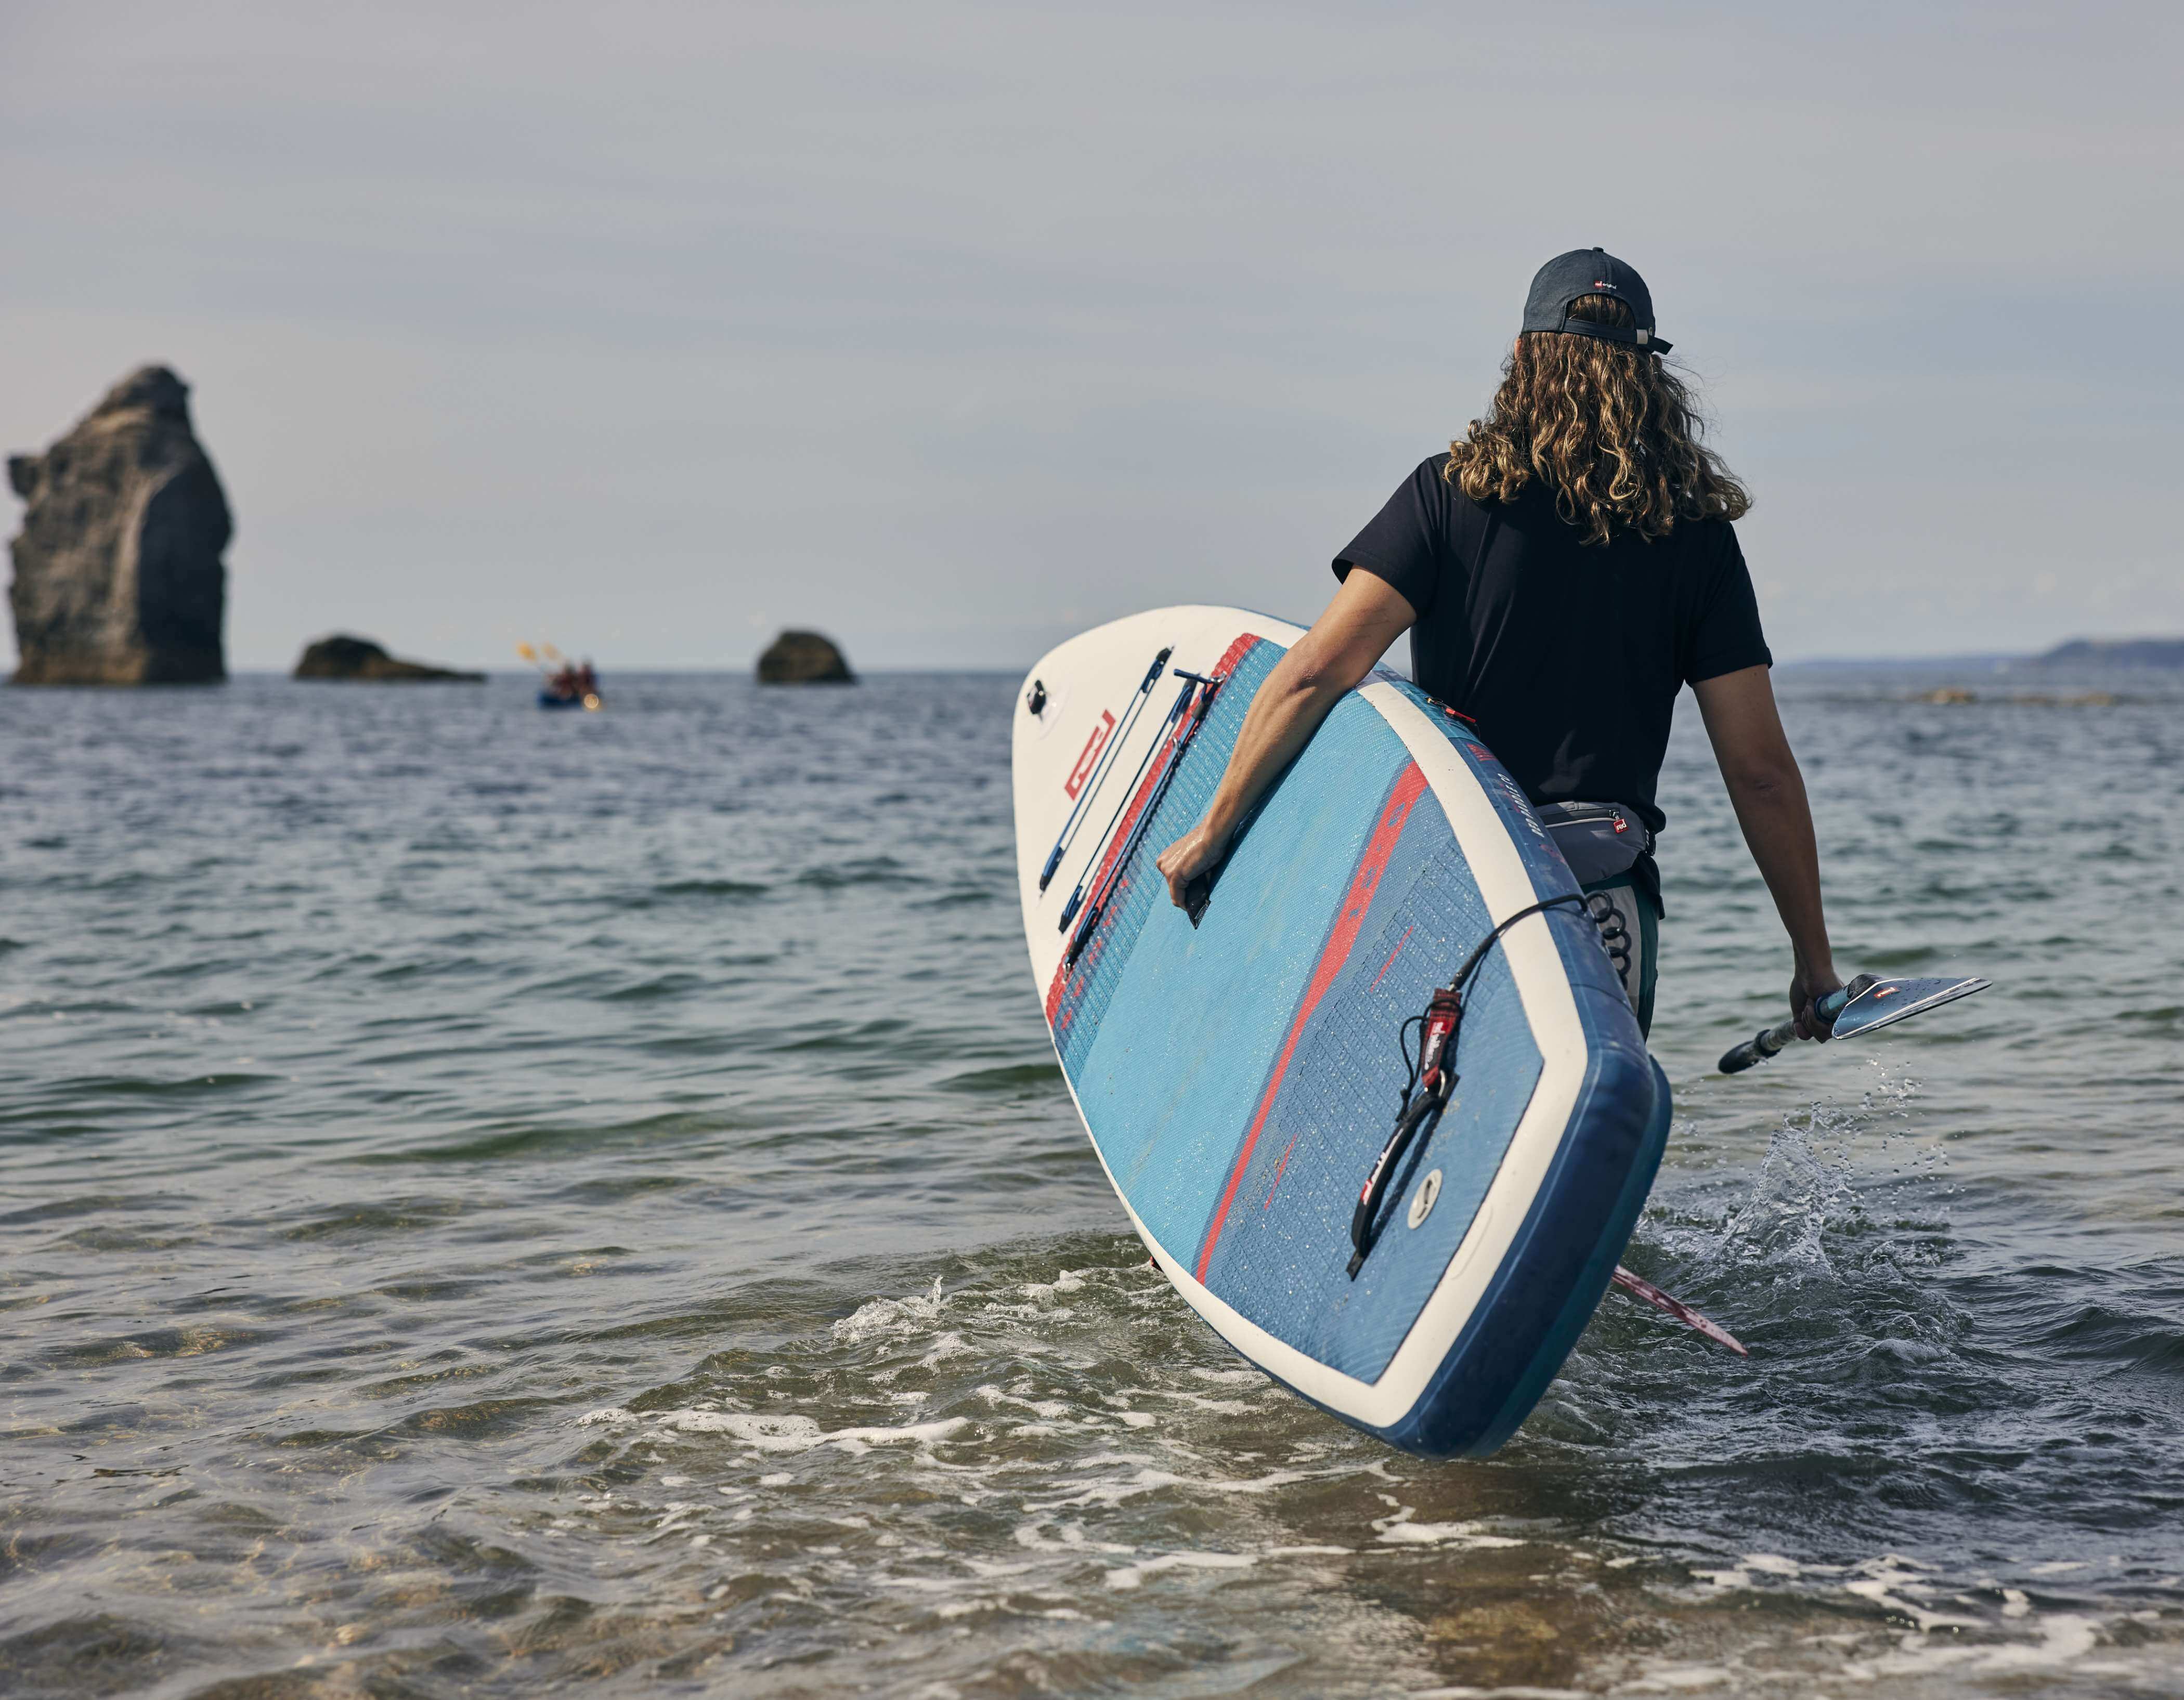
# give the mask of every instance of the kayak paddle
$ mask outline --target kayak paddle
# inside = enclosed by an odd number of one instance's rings
[[[1979,976],[1959,979],[1881,978],[1861,974],[1847,985],[1816,1001],[1814,1014],[1831,1024],[1831,1036],[1840,1039],[1879,1028],[1987,988],[1992,982]],[[1718,1067],[1724,1075],[1741,1072],[1779,1053],[1797,1036],[1795,1023],[1786,1021],[1731,1049],[1720,1058]]]

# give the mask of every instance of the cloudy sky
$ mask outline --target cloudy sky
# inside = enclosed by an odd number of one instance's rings
[[[507,666],[521,636],[592,648],[605,664],[740,665],[782,624],[828,629],[865,664],[1019,664],[1080,625],[1162,601],[1231,601],[1308,619],[1330,588],[1325,564],[1417,460],[1460,432],[1489,392],[1533,268],[1557,250],[1601,243],[1638,264],[1758,504],[1741,529],[1780,657],[2036,648],[2068,636],[2184,631],[2175,496],[2184,436],[2184,358],[2169,308],[2184,265],[2183,13],[2159,6],[1219,5],[586,5],[4,4],[0,12],[0,447],[42,448],[133,364],[163,359],[194,385],[198,422],[237,508],[228,631],[234,665],[285,667],[309,637],[348,628],[426,658]]]

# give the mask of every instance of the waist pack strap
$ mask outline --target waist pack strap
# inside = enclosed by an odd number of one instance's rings
[[[1537,805],[1535,811],[1582,886],[1626,873],[1652,852],[1652,834],[1635,812],[1614,803],[1571,802]]]

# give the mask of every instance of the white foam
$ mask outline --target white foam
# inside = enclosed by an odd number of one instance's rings
[[[1938,1627],[1976,1628],[1984,1626],[1979,1619],[1930,1611],[1904,1596],[1932,1592],[1891,1569],[1875,1575],[1844,1583],[1845,1591],[1912,1620],[1922,1633]]]
[[[1138,1564],[1108,1570],[1106,1580],[1107,1586],[1115,1590],[1131,1590],[1140,1586],[1145,1576],[1173,1569],[1185,1569],[1213,1570],[1248,1569],[1256,1562],[1251,1555],[1220,1553],[1167,1553]]]
[[[1490,1689],[1458,1686],[1406,1691],[1411,1700],[1595,1700],[1591,1692],[1531,1686],[1496,1686]]]
[[[1035,1302],[1043,1301],[1057,1292],[1067,1293],[1082,1291],[1086,1284],[1080,1275],[1067,1269],[1062,1269],[1052,1283],[1026,1283],[1021,1290],[1024,1297]]]
[[[2039,1621],[2040,1642],[1970,1646],[1953,1637],[1936,1644],[1922,1631],[1906,1633],[1894,1653],[1845,1666],[1844,1674],[1858,1681],[1872,1681],[1878,1677],[1920,1675],[1955,1665],[1969,1671],[2001,1672],[2048,1669],[2072,1664],[2089,1672],[2096,1667],[2077,1664],[2097,1646],[2096,1625],[2091,1619],[2070,1614],[2059,1614]]]
[[[873,1447],[895,1444],[928,1445],[944,1439],[968,1425],[968,1419],[956,1417],[900,1427],[860,1426],[826,1431],[812,1419],[803,1414],[723,1412],[693,1408],[661,1413],[655,1420],[660,1427],[681,1433],[726,1433],[761,1453],[801,1453],[827,1445],[856,1455]]]
[[[931,1369],[950,1358],[971,1354],[974,1350],[958,1332],[948,1331],[939,1335],[919,1361],[919,1367]],[[922,1398],[926,1396],[921,1394],[915,1397]]]
[[[2039,1621],[2042,1641],[2037,1645],[2015,1644],[1988,1649],[1981,1662],[1981,1668],[1989,1669],[2025,1669],[2072,1663],[2092,1650],[2097,1640],[2094,1623],[2091,1619],[2072,1614],[2058,1614]]]
[[[1308,1472],[1276,1469],[1257,1478],[1226,1480],[1177,1474],[1128,1458],[1101,1456],[1084,1460],[1087,1467],[1109,1463],[1140,1464],[1134,1473],[1084,1486],[1077,1492],[1030,1508],[1049,1509],[1092,1505],[1115,1507],[1132,1497],[1167,1488],[1182,1486],[1195,1492],[1253,1495],[1312,1478]]]
[[[1732,1680],[1733,1673],[1726,1667],[1699,1664],[1686,1664],[1663,1667],[1650,1670],[1643,1676],[1624,1686],[1627,1692],[1690,1692],[1719,1686]],[[1510,1691],[1493,1691],[1504,1693]]]
[[[832,1332],[837,1342],[845,1344],[858,1344],[872,1338],[907,1337],[928,1331],[946,1303],[942,1289],[942,1278],[936,1275],[929,1292],[898,1298],[875,1298],[833,1325]]]
[[[1055,1525],[1055,1536],[1047,1536],[1043,1522],[1035,1521],[1017,1526],[1011,1532],[1011,1538],[1019,1546],[1036,1552],[1090,1552],[1126,1556],[1134,1554],[1137,1549],[1133,1546],[1092,1540],[1079,1523]]]
[[[1401,1545],[1454,1545],[1468,1549],[1482,1550],[1517,1547],[1529,1544],[1521,1539],[1487,1533],[1476,1522],[1420,1523],[1411,1521],[1407,1517],[1377,1526],[1380,1542]]]

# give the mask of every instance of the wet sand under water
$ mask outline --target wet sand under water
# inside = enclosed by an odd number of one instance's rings
[[[221,692],[0,692],[0,1683],[11,1696],[886,1695],[1559,1693],[1986,1696],[2184,1693],[2184,995],[2177,987],[2184,693],[2138,681],[2103,705],[1907,701],[1947,678],[1784,675],[1780,686],[1819,814],[1842,966],[1990,975],[1997,990],[1869,1040],[1714,1079],[1713,1057],[1774,1015],[1788,963],[1693,725],[1681,722],[1664,786],[1669,919],[1656,1043],[1679,1097],[1669,1161],[1627,1261],[1729,1325],[1753,1350],[1741,1362],[1612,1295],[1535,1419],[1492,1461],[1429,1465],[1354,1436],[1242,1366],[1146,1266],[1074,1119],[1040,1025],[1012,897],[1006,731],[1013,679],[882,675],[850,692],[769,692],[713,676],[621,681],[605,715],[539,715],[521,682],[367,692],[248,678]]]

